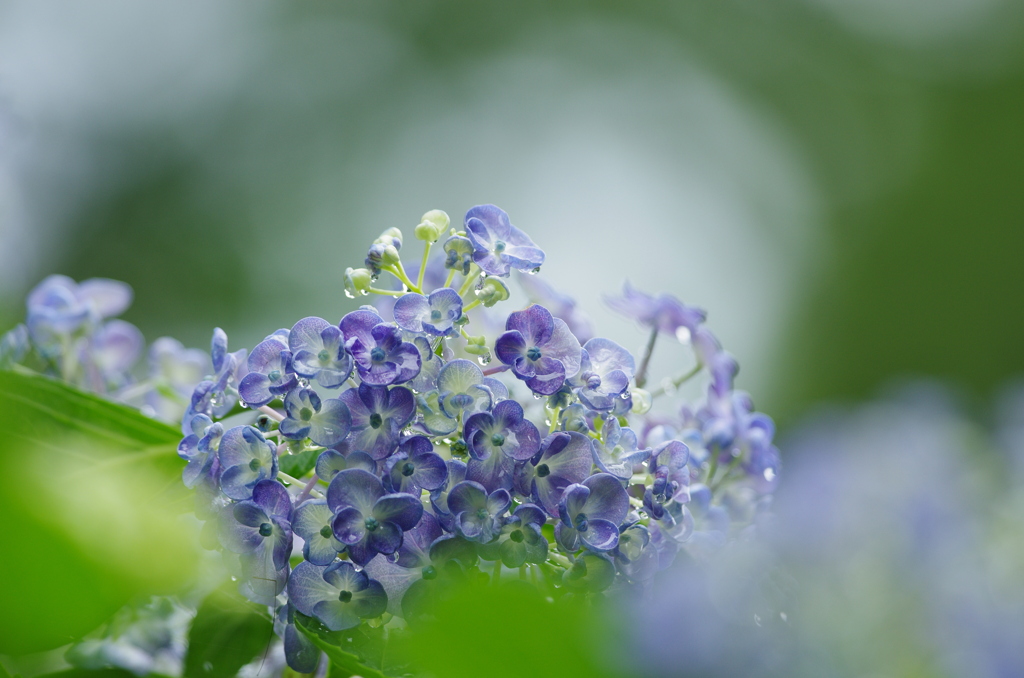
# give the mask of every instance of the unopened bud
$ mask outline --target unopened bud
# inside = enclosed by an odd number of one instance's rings
[[[444,211],[438,210],[431,210],[424,214],[421,219],[421,223],[415,227],[415,235],[417,239],[429,242],[435,242],[448,229],[450,222],[450,218]]]

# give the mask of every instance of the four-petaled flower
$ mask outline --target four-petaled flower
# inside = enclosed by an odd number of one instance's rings
[[[560,520],[555,529],[556,540],[566,551],[575,552],[583,545],[594,551],[609,551],[618,545],[619,527],[627,515],[630,505],[628,495],[619,480],[612,475],[601,473],[588,478],[581,483],[568,486],[559,505]]]
[[[339,631],[357,626],[364,619],[380,616],[387,609],[388,597],[382,585],[368,576],[364,571],[357,571],[352,563],[340,561],[324,567],[306,561],[297,566],[292,574],[288,584],[289,599],[299,612],[318,619],[332,631]]]
[[[411,380],[419,373],[421,366],[421,356],[415,345],[403,341],[401,333],[397,327],[385,323],[374,311],[361,309],[348,314],[341,320],[340,327],[345,339],[345,346],[352,356],[363,384],[376,385],[398,384]]]
[[[289,393],[283,402],[288,416],[280,423],[280,431],[284,436],[297,440],[308,438],[317,445],[330,446],[340,443],[348,435],[351,425],[351,416],[347,405],[339,399],[321,400],[318,394],[312,389],[298,388]]]
[[[353,367],[352,357],[345,349],[343,336],[340,328],[319,317],[308,317],[296,322],[289,335],[289,348],[292,354],[292,365],[296,374],[307,379],[314,379],[325,388],[331,389],[340,387],[351,375]]]
[[[276,449],[273,444],[269,443],[258,430],[250,426],[240,426],[227,430],[221,439],[218,449],[219,460],[222,471],[220,478],[221,489],[228,498],[240,500],[250,499],[252,488],[261,480],[276,478],[278,467]]]
[[[458,328],[454,323],[462,316],[462,299],[454,289],[446,287],[432,291],[428,296],[415,293],[405,294],[396,301],[394,309],[395,322],[403,329],[413,332],[425,332],[433,336],[450,336],[458,333]]]
[[[578,395],[581,401],[593,410],[606,412],[612,410],[627,390],[635,369],[635,360],[627,350],[610,340],[602,338],[592,338],[583,347],[581,365],[578,373],[571,381],[572,386],[579,389]]]
[[[336,515],[332,524],[335,537],[347,546],[350,559],[358,565],[363,566],[378,553],[393,554],[402,544],[404,531],[412,529],[418,522],[424,509],[418,498],[406,493],[395,493],[387,494],[381,481],[373,474],[360,469],[348,469],[337,473],[328,487],[327,496],[328,505]]]
[[[507,213],[493,205],[480,205],[470,209],[465,216],[466,233],[474,248],[473,260],[487,274],[504,277],[508,275],[512,267],[522,271],[533,271],[543,264],[545,256],[543,251],[523,232],[511,224]]]
[[[365,452],[375,459],[384,459],[392,453],[397,445],[401,430],[412,418],[415,413],[415,404],[412,392],[402,386],[389,389],[385,386],[373,386],[362,382],[358,388],[346,390],[339,398],[348,406],[351,417],[351,432],[348,439],[351,449]]]
[[[506,321],[506,332],[499,337],[495,344],[495,354],[502,363],[511,367],[514,374],[525,382],[534,393],[541,395],[551,395],[560,389],[567,378],[574,376],[579,370],[582,356],[580,344],[562,320],[553,317],[547,309],[538,305],[533,305],[523,311],[513,312]]]
[[[275,333],[255,347],[248,357],[248,366],[249,372],[241,381],[238,390],[243,401],[251,407],[258,407],[267,404],[276,397],[288,393],[295,385],[298,379],[291,367],[291,353],[288,349],[287,338]]]
[[[458,534],[468,539],[486,544],[496,537],[501,525],[501,518],[511,504],[511,497],[505,489],[498,489],[488,494],[485,488],[478,483],[469,480],[458,483],[450,490],[447,496],[448,509],[454,516],[454,528]]]

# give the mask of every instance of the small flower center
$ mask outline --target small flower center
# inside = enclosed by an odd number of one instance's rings
[[[488,511],[484,508],[479,508],[476,513],[477,519],[483,520],[488,517]]]
[[[422,577],[427,580],[431,580],[437,577],[437,571],[431,564],[422,569]]]
[[[371,360],[375,363],[383,362],[386,356],[385,351],[378,346],[373,348],[370,353]]]
[[[338,600],[343,603],[349,603],[352,599],[353,595],[350,591],[346,590],[342,590],[339,594]]]
[[[326,362],[330,360],[330,353],[326,349],[322,349],[318,354],[318,358],[320,362]]]
[[[595,374],[589,374],[586,380],[587,387],[592,390],[599,388],[601,384],[601,379],[599,375]]]
[[[494,251],[500,254],[505,250],[507,246],[505,242],[500,240],[496,240],[494,244]]]
[[[271,523],[262,523],[259,527],[259,534],[263,537],[269,537],[273,531],[273,527]]]
[[[586,532],[588,529],[588,520],[586,514],[581,513],[576,516],[575,522],[575,527],[578,531],[582,532]]]
[[[547,477],[550,473],[550,469],[548,465],[542,463],[536,467],[536,475],[541,478]]]
[[[524,540],[524,535],[521,529],[515,529],[508,535],[512,542],[519,543]]]
[[[534,346],[528,349],[526,353],[527,358],[532,361],[535,361],[540,359],[542,355],[541,351],[538,347]]]
[[[430,310],[430,317],[431,321],[437,321],[441,319],[442,315],[441,311],[436,309]]]
[[[269,380],[273,382],[277,382],[281,379],[282,375],[280,370],[275,369],[271,371],[267,374]]]
[[[309,420],[313,415],[313,411],[307,407],[301,408],[299,413],[300,419],[305,420]]]
[[[382,416],[378,413],[375,412],[370,414],[369,419],[369,423],[371,427],[375,429],[379,429],[382,425]]]
[[[505,441],[505,436],[499,433],[496,433],[491,436],[491,442],[493,446],[500,447],[504,445]]]
[[[250,460],[248,465],[251,471],[256,471],[260,469],[261,465],[259,460],[255,458]]]
[[[330,526],[325,525],[320,529],[319,534],[325,539],[333,537],[333,532]]]
[[[462,455],[466,454],[468,450],[467,444],[464,440],[460,438],[454,442],[450,445],[450,449],[453,454]]]
[[[379,528],[379,522],[372,516],[365,519],[364,524],[366,530],[372,532]]]
[[[408,461],[403,464],[401,471],[402,475],[406,477],[413,475],[415,471],[415,465],[411,462]]]

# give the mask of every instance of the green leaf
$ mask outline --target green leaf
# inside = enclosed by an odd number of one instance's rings
[[[104,668],[96,669],[72,668],[62,671],[39,675],[35,678],[138,678],[135,674],[125,669],[119,668]],[[145,678],[169,678],[160,674],[150,673],[145,676]]]
[[[229,678],[237,673],[240,668],[254,659],[260,652],[265,650],[272,639],[273,625],[265,612],[265,608],[245,600],[228,586],[210,594],[202,603],[190,628],[188,649],[184,664],[184,677],[189,678]]]
[[[319,455],[324,450],[318,449],[310,449],[296,454],[285,455],[279,458],[279,466],[281,471],[294,478],[301,478],[314,468]]]
[[[133,597],[175,591],[192,576],[198,551],[194,528],[176,515],[192,506],[180,476],[183,463],[176,454],[179,432],[130,408],[110,402],[45,377],[0,371],[0,410],[5,414],[0,441],[0,513],[4,520],[5,557],[0,558],[0,580],[5,582],[4,605],[0,606],[0,653],[14,655],[56,648],[89,633]]]
[[[401,655],[393,650],[396,631],[382,628],[371,628],[365,624],[340,632],[331,632],[316,619],[295,613],[295,626],[330,658],[330,678],[348,678],[355,675],[364,678],[387,678],[408,675],[413,672],[401,659]]]

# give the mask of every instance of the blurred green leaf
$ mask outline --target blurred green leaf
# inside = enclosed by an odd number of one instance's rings
[[[119,668],[86,669],[82,668],[73,668],[67,670],[40,675],[35,678],[138,678],[137,675],[125,669]],[[150,673],[145,676],[145,678],[168,678],[162,674]]]
[[[4,605],[0,607],[0,653],[16,655],[58,647],[81,637],[101,624],[134,596],[172,591],[192,577],[196,555],[194,528],[175,515],[191,505],[179,475],[183,464],[176,454],[178,430],[145,417],[131,408],[115,404],[44,377],[0,371],[0,406],[7,416],[0,444],[0,512],[5,522],[5,557],[0,560],[0,577],[5,583]]]
[[[226,586],[208,595],[201,605],[190,629],[188,650],[184,665],[184,677],[189,678],[229,678],[237,673],[240,668],[251,661],[262,651],[266,649],[272,638],[273,624],[266,614],[264,608],[246,600]]]
[[[281,471],[294,478],[300,478],[314,468],[318,457],[322,450],[318,449],[310,449],[297,454],[291,454],[280,457],[279,464]]]
[[[295,617],[296,627],[312,640],[315,645],[327,655],[330,660],[330,668],[329,675],[333,678],[347,678],[358,675],[364,678],[384,678],[404,675],[408,672],[398,665],[394,665],[386,659],[390,643],[389,632],[382,628],[370,628],[365,623],[356,628],[338,632],[331,632],[317,620],[297,613]]]

